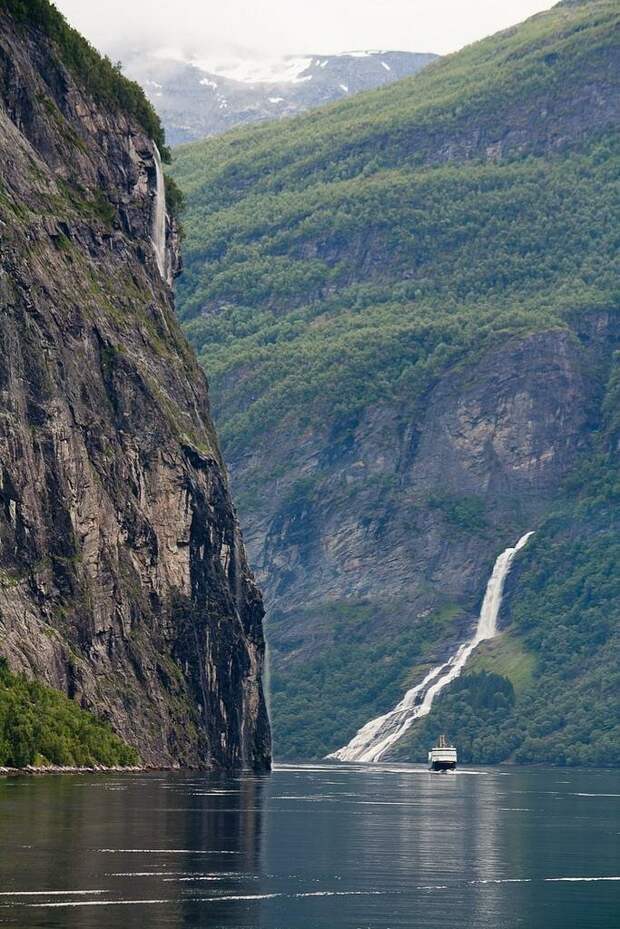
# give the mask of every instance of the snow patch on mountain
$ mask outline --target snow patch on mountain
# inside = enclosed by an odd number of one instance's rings
[[[214,59],[192,58],[185,61],[201,70],[247,84],[271,83],[272,84],[293,82],[301,76],[313,63],[313,57],[288,56],[283,58],[245,59]]]

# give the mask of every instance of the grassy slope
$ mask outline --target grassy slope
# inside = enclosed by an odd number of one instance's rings
[[[468,47],[429,66],[419,75],[314,111],[296,119],[253,127],[177,149],[175,162],[189,194],[213,193],[209,208],[212,212],[266,192],[286,194],[314,186],[320,181],[331,182],[392,167],[419,166],[441,137],[453,138],[476,117],[484,126],[501,120],[506,106],[543,93],[551,99],[564,96],[570,83],[586,71],[585,65],[597,51],[612,47],[618,12],[612,0],[592,0],[579,6],[559,6],[524,23]],[[423,143],[412,150],[410,142],[422,129]]]
[[[336,420],[382,397],[415,401],[449,366],[473,363],[482,351],[512,334],[572,324],[581,313],[602,307],[617,310],[617,145],[604,125],[591,129],[586,112],[580,127],[570,119],[571,102],[578,99],[584,83],[617,81],[611,60],[620,13],[610,0],[565,4],[439,62],[414,78],[284,123],[245,130],[178,150],[173,172],[188,198],[186,268],[179,290],[180,314],[209,374],[221,432],[229,455],[249,450],[264,431],[287,415],[296,422]],[[560,631],[554,667],[540,662],[540,631],[548,623],[561,628],[573,595],[562,566],[566,556],[579,563],[583,579],[598,574],[601,541],[618,538],[605,505],[592,523],[580,521],[573,490],[566,496],[564,520],[573,528],[560,531],[552,520],[538,535],[550,543],[552,555],[535,609],[532,600],[536,563],[523,576],[523,590],[516,595],[511,630],[486,659],[477,658],[473,670],[492,670],[500,679],[466,678],[454,686],[476,716],[497,689],[508,728],[529,715],[555,720],[544,737],[524,728],[518,744],[523,759],[542,757],[558,731],[557,760],[595,762],[605,756],[600,726],[591,751],[584,747],[589,717],[575,716],[578,733],[566,728],[569,689],[560,669],[577,641]],[[339,702],[334,658],[309,666],[303,681],[274,680],[275,727],[291,754],[321,753],[326,733],[298,732],[308,701],[315,701],[317,718]],[[602,625],[597,643],[582,642],[583,672],[579,680],[584,695],[594,683],[595,652],[609,662],[613,625]],[[470,757],[491,760],[515,754],[512,741],[486,746],[472,727]],[[616,474],[610,431],[600,431],[597,480]],[[500,161],[474,138],[502,139],[508,127],[523,134]],[[572,621],[578,635],[591,603],[580,600]],[[591,609],[608,613],[610,588],[603,586]],[[547,126],[546,110],[572,128],[555,132]],[[602,684],[596,687],[600,721],[609,710]],[[496,717],[485,717],[482,737],[498,727]],[[402,670],[422,656],[407,647]],[[529,632],[519,610],[529,609],[534,617]],[[419,755],[427,732],[408,750]]]

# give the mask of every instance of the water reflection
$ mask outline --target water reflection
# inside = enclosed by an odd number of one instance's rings
[[[147,907],[149,927],[200,926],[200,898],[243,897],[255,894],[259,867],[263,783],[258,779],[192,778],[181,774],[172,776],[26,778],[0,781],[0,812],[3,826],[0,853],[1,897],[0,923],[23,927],[80,927],[98,929],[112,925],[143,929]],[[258,927],[258,901],[243,901],[243,921],[238,917],[234,899],[219,906],[216,899],[210,911],[221,925]],[[110,920],[111,907],[122,907],[122,919]]]
[[[282,768],[270,778],[231,778],[190,774],[0,779],[0,925],[24,929],[108,929],[114,927],[166,929],[404,929],[454,924],[471,929],[522,926],[551,929],[615,926],[620,883],[609,881],[559,881],[555,878],[615,876],[620,802],[617,774],[608,772],[565,772],[519,769],[434,775],[413,766],[325,766]]]

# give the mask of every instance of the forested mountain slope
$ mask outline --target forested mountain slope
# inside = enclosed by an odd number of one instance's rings
[[[530,529],[537,534],[515,563],[501,619],[506,632],[474,657],[467,676],[454,684],[398,753],[418,758],[439,724],[458,729],[473,760],[525,759],[606,764],[610,759],[618,609],[617,528],[618,478],[618,123],[620,115],[618,5],[607,0],[565,3],[430,66],[416,77],[285,123],[246,130],[178,150],[173,173],[188,196],[186,269],[179,283],[180,316],[211,378],[216,412],[251,554],[266,592],[272,660],[272,708],[277,750],[284,756],[320,755],[345,743],[361,723],[389,708],[472,628],[495,556]],[[478,710],[498,704],[504,714],[499,722]]]
[[[138,86],[127,81],[74,31],[47,0],[0,0],[0,657],[0,764],[140,760],[145,764],[267,768],[270,761],[269,727],[262,691],[262,603],[247,564],[208,405],[206,381],[175,320],[170,282],[179,267],[178,230],[166,208],[158,143],[165,155],[161,125]],[[101,718],[105,726],[91,720],[66,698]]]

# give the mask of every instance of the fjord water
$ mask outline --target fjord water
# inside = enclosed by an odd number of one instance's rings
[[[414,765],[327,765],[281,766],[269,777],[225,777],[192,773],[0,778],[0,926],[55,929],[145,929],[401,929],[457,926],[466,929],[568,929],[607,929],[618,925],[620,885],[618,864],[620,792],[617,772],[513,768],[463,769],[452,775],[433,775]]]

